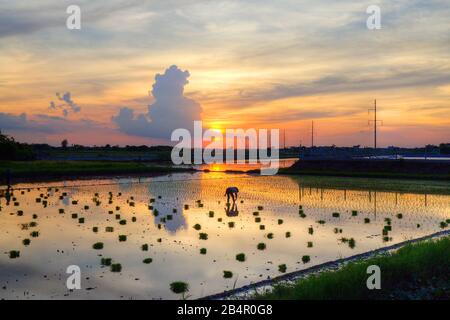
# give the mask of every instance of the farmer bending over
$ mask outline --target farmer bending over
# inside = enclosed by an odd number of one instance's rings
[[[239,191],[237,187],[228,187],[226,190],[225,194],[227,197],[227,203],[229,203],[230,197],[230,195],[234,203],[237,199],[237,195]]]

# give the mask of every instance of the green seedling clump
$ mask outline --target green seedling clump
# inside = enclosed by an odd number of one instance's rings
[[[148,244],[143,244],[141,247],[142,251],[148,251],[148,247],[149,249]]]
[[[117,263],[118,264],[111,264],[111,272],[121,272],[122,268],[121,264]]]
[[[200,254],[204,254],[203,255],[207,253],[207,249],[205,248],[201,248],[200,250]]]
[[[142,261],[144,262],[142,263],[149,264],[153,261],[152,258],[146,258]]]
[[[119,235],[118,238],[119,242],[125,242],[127,240],[127,236],[125,235]]]
[[[201,230],[201,225],[197,223],[197,224],[194,225],[193,228],[198,231]]]
[[[243,262],[247,259],[246,258],[244,253],[240,253],[236,255],[236,260],[240,262]]]
[[[20,251],[15,250],[11,250],[9,253],[9,258],[11,259],[15,259],[19,257],[20,257]]]
[[[306,255],[302,256],[302,262],[305,264],[309,262],[310,261],[310,257],[309,255]]]
[[[104,248],[104,244],[102,242],[98,242],[93,245],[93,249],[98,250],[100,250]]]
[[[199,233],[199,239],[202,240],[207,240],[208,238],[208,237],[207,233]]]
[[[24,246],[28,246],[30,244],[31,240],[29,239],[23,239],[22,243],[23,243]]]
[[[170,287],[171,291],[175,293],[176,294],[183,294],[189,291],[189,285],[186,283],[181,281],[171,282]]]
[[[111,266],[112,262],[112,259],[110,258],[101,258],[101,265],[104,266]]]
[[[282,264],[278,266],[278,270],[283,273],[284,273],[286,272],[287,268],[286,264]]]
[[[264,243],[258,243],[257,248],[259,250],[265,250],[266,248],[266,244]]]
[[[352,216],[357,216],[358,215],[358,211],[356,210],[352,210]]]
[[[223,271],[223,277],[226,278],[231,278],[233,277],[233,273],[230,271]]]
[[[332,212],[332,217],[337,218],[341,217],[340,216],[340,213],[336,212],[334,212],[333,214]]]
[[[364,218],[364,223],[368,224],[369,222],[370,224],[370,219],[368,218]]]

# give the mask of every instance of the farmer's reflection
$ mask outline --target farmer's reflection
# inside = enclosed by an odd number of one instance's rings
[[[236,202],[233,202],[233,203],[231,206],[230,203],[227,203],[225,209],[226,215],[229,217],[233,217],[238,216],[239,213]]]

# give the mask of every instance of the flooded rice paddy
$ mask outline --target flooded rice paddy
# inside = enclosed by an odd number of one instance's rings
[[[9,201],[4,197],[0,199],[0,299],[178,299],[182,296],[171,291],[170,284],[177,280],[190,284],[187,296],[191,299],[216,293],[322,263],[436,232],[448,227],[442,224],[450,217],[450,196],[350,190],[321,189],[302,187],[301,178],[238,175],[210,172],[139,179],[89,180],[16,185]],[[67,268],[70,264],[80,266],[82,290],[69,291],[66,286]],[[231,184],[241,189],[236,206],[227,206],[224,191]]]

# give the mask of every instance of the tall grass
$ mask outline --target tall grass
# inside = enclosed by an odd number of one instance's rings
[[[389,297],[393,290],[407,288],[413,282],[419,281],[423,282],[432,278],[441,277],[445,282],[449,280],[450,260],[450,236],[439,240],[430,241],[407,245],[394,253],[357,262],[350,263],[337,271],[328,271],[300,280],[293,284],[281,284],[275,285],[272,291],[262,294],[257,294],[254,298],[261,299],[384,299]],[[368,290],[366,283],[368,276],[367,267],[371,265],[376,265],[380,267],[381,273],[381,290]]]

